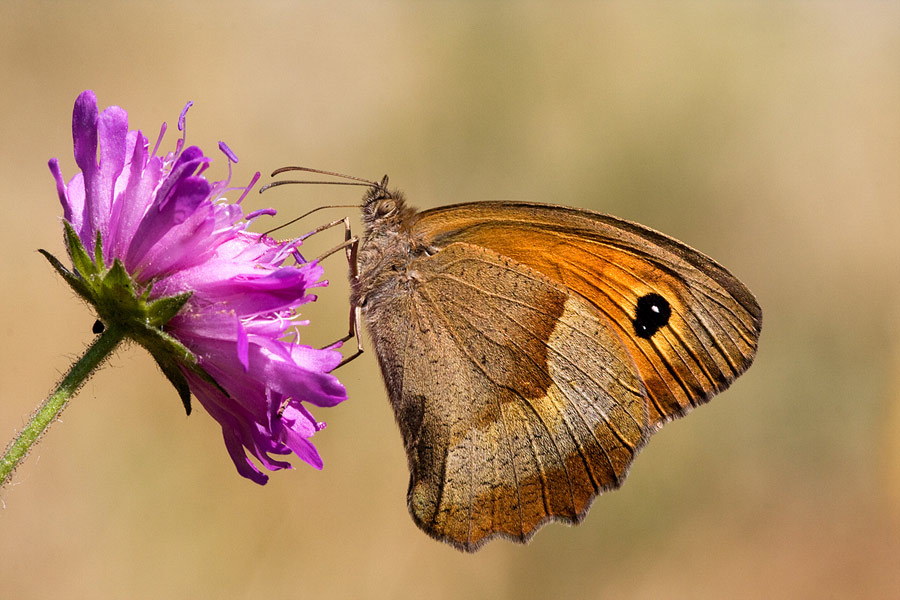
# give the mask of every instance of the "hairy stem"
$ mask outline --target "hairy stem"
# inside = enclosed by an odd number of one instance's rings
[[[94,341],[61,381],[56,389],[32,415],[28,423],[7,447],[0,462],[0,488],[8,483],[17,467],[25,458],[30,450],[50,424],[56,420],[71,398],[86,381],[97,367],[101,365],[124,338],[123,331],[114,327],[109,327]]]

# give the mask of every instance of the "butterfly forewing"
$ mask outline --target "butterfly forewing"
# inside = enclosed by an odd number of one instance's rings
[[[548,205],[495,202],[449,206],[416,214],[412,231],[424,243],[439,248],[458,241],[489,248],[532,268],[579,294],[608,318],[636,365],[648,392],[651,421],[656,426],[683,414],[729,385],[753,361],[761,325],[761,310],[749,290],[728,271],[704,255],[671,238],[643,226],[596,213]]]

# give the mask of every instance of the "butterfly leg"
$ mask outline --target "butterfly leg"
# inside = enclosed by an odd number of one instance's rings
[[[345,217],[319,227],[307,234],[304,238],[339,224],[343,223],[345,230],[345,241],[315,258],[315,262],[319,262],[331,255],[343,249],[347,258],[351,285],[358,279],[358,254],[359,238],[351,234],[349,218]],[[351,306],[350,309],[348,334],[325,347],[333,346],[338,343],[343,343],[355,337],[357,342],[357,348],[355,353],[344,358],[336,369],[348,363],[363,353],[362,343],[358,334],[361,311],[359,307]]]
[[[351,235],[350,228],[349,217],[344,217],[317,227],[313,230],[305,234],[300,238],[304,240],[318,233],[336,226],[342,224],[344,225],[345,233],[345,241],[350,239]]]
[[[361,315],[361,311],[360,307],[351,306],[350,317],[350,331],[346,337],[341,340],[343,342],[355,337],[357,341],[357,350],[351,355],[344,358],[336,368],[340,368],[355,359],[363,353],[363,349],[360,336],[359,335],[359,324]]]

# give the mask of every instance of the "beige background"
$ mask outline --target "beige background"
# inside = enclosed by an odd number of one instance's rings
[[[152,139],[164,119],[173,126],[186,99],[194,100],[187,136],[217,158],[212,175],[224,174],[214,143],[225,139],[241,158],[236,181],[294,162],[376,179],[386,172],[421,207],[466,200],[513,199],[556,202],[608,212],[661,229],[720,260],[755,291],[766,314],[757,364],[723,396],[659,433],[638,459],[623,490],[598,499],[584,525],[549,525],[526,548],[498,541],[471,557],[420,534],[407,515],[405,457],[371,352],[341,371],[351,399],[340,407],[315,413],[329,425],[315,440],[327,464],[322,473],[302,466],[259,488],[236,475],[214,421],[201,411],[186,419],[176,395],[140,348],[123,349],[81,392],[0,497],[0,597],[5,598],[504,598],[720,598],[889,597],[900,591],[900,152],[900,6],[894,3],[568,3],[366,3],[224,2],[206,6],[169,2],[91,4],[5,1],[0,6],[0,177],[2,183],[0,443],[4,443],[89,341],[93,319],[35,250],[62,253],[60,210],[46,160],[58,155],[68,179],[74,172],[70,132],[71,106],[81,89],[94,88],[102,106],[119,103]],[[346,305],[344,268],[339,258],[326,265],[334,284],[311,311],[310,342],[324,343],[344,332]],[[276,206],[284,219],[321,203],[357,202],[359,189],[308,187],[251,196],[248,207]]]

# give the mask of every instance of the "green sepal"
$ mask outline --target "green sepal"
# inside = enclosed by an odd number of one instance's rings
[[[108,327],[114,327],[149,351],[163,373],[176,390],[187,414],[192,413],[190,387],[182,369],[186,369],[214,387],[222,394],[229,395],[198,363],[197,357],[186,346],[163,330],[164,325],[182,309],[192,296],[193,291],[149,301],[152,284],[141,286],[140,293],[120,259],[116,258],[108,270],[105,265],[100,234],[96,236],[93,261],[70,223],[64,220],[66,246],[75,271],[68,270],[58,259],[43,250],[39,250],[76,293],[95,307],[100,321]]]
[[[103,259],[102,242],[101,233],[98,229],[96,236],[95,242],[94,257],[94,264],[98,269],[102,269],[105,264]]]
[[[197,366],[196,356],[181,342],[158,327],[145,324],[132,327],[128,335],[138,343],[148,349],[155,357],[160,356],[170,357],[164,360],[172,360],[192,370]]]
[[[150,325],[162,326],[178,313],[191,297],[194,292],[186,292],[173,296],[161,298],[149,304],[148,309],[148,321]]]
[[[99,273],[99,268],[91,259],[76,232],[70,223],[64,220],[65,238],[66,246],[74,267],[77,274],[86,279]]]
[[[146,306],[136,294],[131,279],[121,262],[117,259],[109,270],[97,281],[95,277],[93,289],[95,296],[94,302],[101,320],[108,323],[120,323],[125,330],[131,332],[138,326],[146,324],[147,316]]]
[[[94,300],[90,289],[85,281],[69,270],[54,256],[42,249],[37,250],[46,258],[51,265],[73,290],[80,296],[89,303],[94,304]]]
[[[181,400],[187,415],[189,416],[192,410],[191,401],[191,393],[189,385],[184,375],[178,367],[177,363],[168,356],[162,353],[151,353],[151,354],[162,372],[173,386],[178,394]]]
[[[124,266],[120,260],[116,259],[111,267],[104,276],[102,280],[103,287],[117,296],[133,298],[136,304],[137,299],[133,286],[132,281]]]
[[[146,325],[138,331],[132,331],[129,336],[149,351],[163,372],[178,392],[186,411],[190,415],[190,392],[186,380],[178,367],[184,367],[204,381],[213,386],[225,396],[231,397],[218,383],[215,379],[200,366],[195,355],[179,341],[158,327]]]

